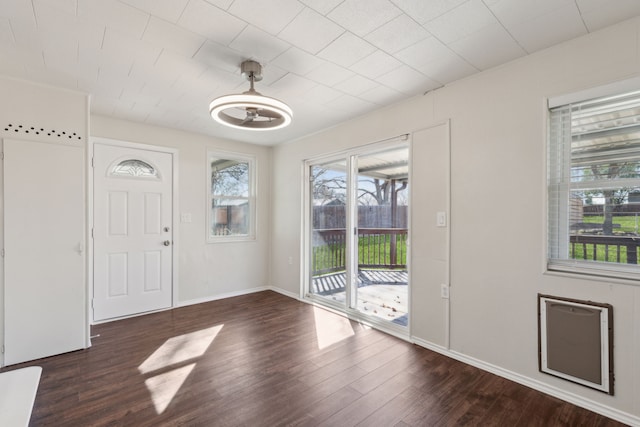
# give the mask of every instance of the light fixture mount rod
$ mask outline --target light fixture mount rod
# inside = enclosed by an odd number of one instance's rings
[[[262,68],[261,64],[255,61],[251,60],[247,60],[241,63],[241,74],[248,80],[253,84],[254,81],[261,81],[263,77],[262,74]]]

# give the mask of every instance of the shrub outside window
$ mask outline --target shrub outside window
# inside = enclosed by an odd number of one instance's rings
[[[640,91],[558,106],[550,110],[550,121],[548,171],[548,269],[570,271],[601,276],[640,279],[640,273],[638,249],[640,245]]]
[[[250,240],[255,238],[255,160],[251,157],[225,153],[208,152],[208,174],[209,178],[208,187],[209,202],[208,215],[208,241],[213,242],[236,240]]]

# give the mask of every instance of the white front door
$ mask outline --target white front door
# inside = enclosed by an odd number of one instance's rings
[[[93,311],[94,322],[172,307],[172,259],[173,253],[172,206],[173,158],[171,153],[135,148],[98,144],[94,144],[94,288]]]

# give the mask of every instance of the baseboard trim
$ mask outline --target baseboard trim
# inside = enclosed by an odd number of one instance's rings
[[[444,355],[449,356],[449,351],[446,347],[429,342],[421,339],[414,336],[412,336],[410,340],[413,343],[420,346],[436,352],[440,353]]]
[[[298,300],[300,300],[299,296],[295,294],[277,287],[271,286],[264,286],[262,287],[257,287],[239,291],[215,295],[202,298],[195,299],[183,301],[179,302],[175,307],[180,307],[203,303],[239,296],[270,290],[281,294],[288,297]]]
[[[228,298],[251,294],[268,290],[272,290],[271,287],[265,286],[263,287],[259,287],[247,289],[244,290],[215,295],[202,298],[181,301],[174,307],[181,307],[214,301]]]
[[[442,346],[414,337],[410,340],[415,344],[428,349],[452,358],[459,361],[486,371],[515,382],[589,410],[607,417],[632,426],[640,426],[640,417],[624,412],[603,404],[560,389],[547,384],[483,361],[446,348]]]
[[[302,301],[299,295],[289,291],[287,291],[281,288],[273,286],[268,286],[267,289],[281,294],[288,297],[295,299],[299,301]]]

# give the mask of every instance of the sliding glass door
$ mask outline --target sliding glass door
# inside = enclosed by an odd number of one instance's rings
[[[346,158],[310,166],[310,193],[311,227],[310,269],[312,277],[310,292],[343,307],[347,306],[347,261],[351,258],[346,254],[351,246],[346,237],[348,214],[347,206],[348,196],[348,185],[347,162]]]
[[[407,142],[402,142],[352,153],[328,160],[307,163],[309,179],[308,204],[308,266],[309,276],[308,293],[314,300],[376,323],[401,328],[407,326],[409,301],[407,263],[408,207],[408,162],[409,151]]]
[[[357,218],[357,286],[355,290],[357,295],[355,308],[368,315],[403,326],[407,326],[408,312],[407,235],[408,229],[408,147],[402,147],[356,157],[357,167],[357,190],[356,194]]]

